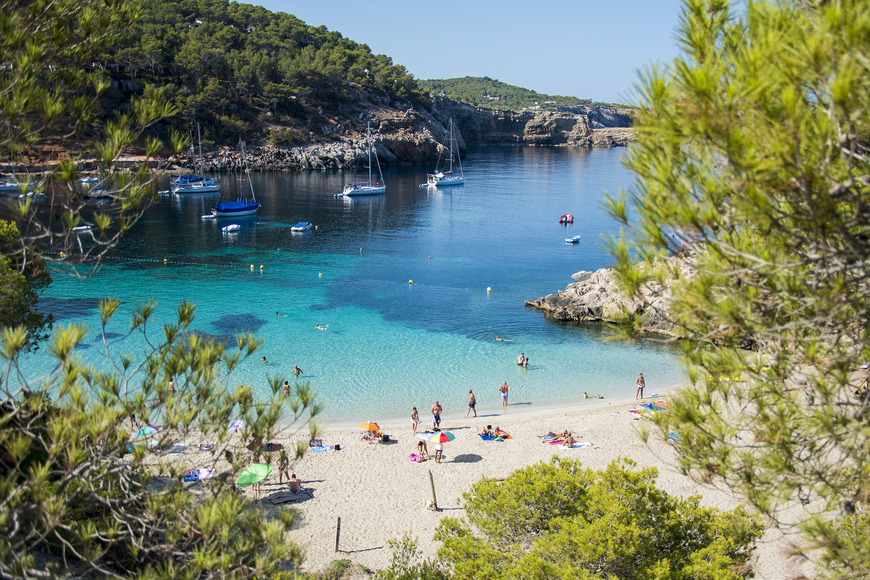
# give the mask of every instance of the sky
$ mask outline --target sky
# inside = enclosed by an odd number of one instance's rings
[[[264,6],[271,11],[289,13],[312,26],[324,26],[354,41],[368,45],[374,53],[387,55],[419,79],[483,76],[551,95],[571,96],[603,102],[632,103],[638,72],[654,62],[667,64],[679,53],[675,34],[682,0],[554,0],[538,2],[520,2],[516,0],[446,0],[422,2],[418,0],[240,0]]]

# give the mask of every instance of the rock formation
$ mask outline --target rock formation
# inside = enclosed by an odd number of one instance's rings
[[[677,336],[675,325],[670,320],[671,291],[656,283],[651,283],[642,291],[644,300],[627,298],[619,292],[612,271],[608,269],[600,269],[595,272],[581,271],[572,276],[577,282],[569,284],[565,289],[539,299],[526,301],[526,305],[543,310],[557,320],[579,322],[616,322],[624,317],[624,311],[643,315],[643,329],[650,332],[672,336]]]
[[[627,145],[633,138],[628,110],[612,107],[582,106],[563,111],[508,111],[479,108],[438,97],[431,111],[410,109],[398,110],[385,107],[374,107],[358,120],[356,127],[349,128],[342,126],[328,136],[332,141],[291,147],[268,144],[248,145],[247,160],[251,171],[336,169],[365,166],[367,156],[366,123],[371,122],[374,149],[381,163],[389,165],[395,164],[432,162],[446,155],[447,121],[452,117],[457,128],[456,143],[461,153],[466,149],[466,144],[520,144],[546,146],[614,147]],[[205,154],[205,170],[210,173],[240,170],[242,162],[240,154],[227,146]],[[186,160],[174,160],[178,165],[190,165]]]

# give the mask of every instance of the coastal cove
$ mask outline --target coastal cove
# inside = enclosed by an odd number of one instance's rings
[[[604,395],[606,403],[634,398],[634,379],[643,371],[650,391],[662,393],[685,380],[673,346],[655,339],[627,343],[607,341],[613,331],[606,326],[553,322],[524,302],[565,287],[578,270],[593,271],[610,264],[600,236],[617,228],[601,209],[602,192],[629,185],[632,177],[619,162],[626,149],[474,147],[463,161],[467,184],[447,190],[420,189],[429,166],[390,167],[385,170],[386,194],[362,198],[335,198],[345,183],[359,179],[362,170],[252,174],[252,183],[262,207],[257,216],[227,220],[201,220],[218,199],[217,195],[165,196],[126,237],[95,274],[84,280],[57,274],[40,307],[54,314],[59,325],[82,321],[93,331],[79,352],[88,363],[107,364],[98,334],[97,301],[108,296],[121,300],[122,308],[108,330],[114,339],[127,331],[132,306],[153,299],[158,302],[157,323],[171,323],[179,300],[197,303],[196,332],[230,339],[239,331],[250,331],[265,342],[230,378],[265,394],[269,376],[292,380],[291,368],[297,364],[326,407],[319,420],[336,426],[406,417],[414,405],[424,418],[436,398],[450,415],[464,408],[468,389],[475,390],[481,413],[501,411],[497,387],[505,380],[512,387],[510,414],[584,404],[583,393]],[[39,351],[25,360],[32,378],[48,370],[49,356]],[[247,184],[231,174],[222,176],[225,200]],[[110,351],[140,353],[144,342],[135,336]],[[295,234],[289,226],[309,220],[317,230]],[[532,361],[528,369],[518,368],[513,360],[522,352]],[[558,218],[568,211],[576,216],[573,225],[559,225]],[[221,226],[238,222],[238,233],[222,234]],[[565,244],[567,235],[581,235],[580,244]],[[159,341],[159,324],[151,327],[149,337]]]

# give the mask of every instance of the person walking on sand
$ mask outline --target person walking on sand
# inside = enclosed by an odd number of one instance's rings
[[[420,421],[418,412],[415,406],[414,408],[413,406],[411,415],[412,433],[415,434]]]
[[[643,393],[645,385],[645,381],[642,373],[641,372],[636,382],[637,386],[636,399],[638,398],[643,399]]]
[[[442,407],[437,400],[433,406],[432,405],[431,411],[433,415],[433,428],[437,430],[440,427]]]
[[[476,408],[475,409],[476,403],[476,399],[471,389],[469,391],[468,408],[466,414],[467,419],[469,412],[474,411],[474,417],[477,417]]]
[[[502,406],[508,406],[508,392],[512,389],[507,384],[505,380],[499,388],[500,393],[501,391]]]

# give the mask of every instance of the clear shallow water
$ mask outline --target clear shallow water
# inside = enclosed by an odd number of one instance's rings
[[[573,326],[547,321],[543,314],[524,307],[524,302],[565,288],[574,272],[605,267],[611,258],[601,246],[601,236],[617,227],[600,209],[603,191],[630,184],[631,176],[619,163],[625,149],[585,151],[562,148],[484,148],[471,151],[464,163],[467,184],[438,191],[419,188],[428,166],[386,169],[386,195],[348,199],[333,197],[362,171],[254,174],[254,187],[263,206],[259,215],[231,220],[200,220],[217,200],[217,195],[165,196],[126,237],[100,271],[85,281],[57,275],[43,303],[61,322],[87,322],[95,332],[81,356],[97,364],[106,364],[94,334],[99,327],[96,301],[109,295],[125,303],[109,330],[121,335],[130,323],[124,315],[136,304],[154,298],[159,302],[156,322],[172,322],[179,299],[197,303],[195,330],[212,335],[233,335],[237,329],[251,330],[265,342],[233,377],[265,393],[267,374],[289,377],[296,363],[327,405],[321,419],[337,423],[405,417],[415,405],[426,423],[429,407],[438,398],[448,416],[464,414],[469,387],[477,394],[479,415],[500,411],[498,387],[505,379],[511,387],[511,412],[580,403],[584,391],[612,398],[633,398],[636,374],[644,372],[650,392],[661,391],[684,380],[673,349],[656,341],[607,342],[610,330],[603,325]],[[49,367],[46,353],[38,352],[27,361],[35,375]],[[288,228],[302,219],[318,225],[317,231],[294,235]],[[518,368],[513,361],[521,351],[531,359],[529,369]],[[223,176],[225,190],[246,185],[234,176]],[[572,226],[558,225],[558,217],[569,211],[576,217]],[[240,223],[238,234],[221,234],[221,225]],[[140,352],[143,344],[128,340],[123,350]],[[581,234],[580,244],[565,245],[564,238]],[[159,338],[159,325],[153,325],[151,336]],[[514,342],[495,342],[495,334]]]

